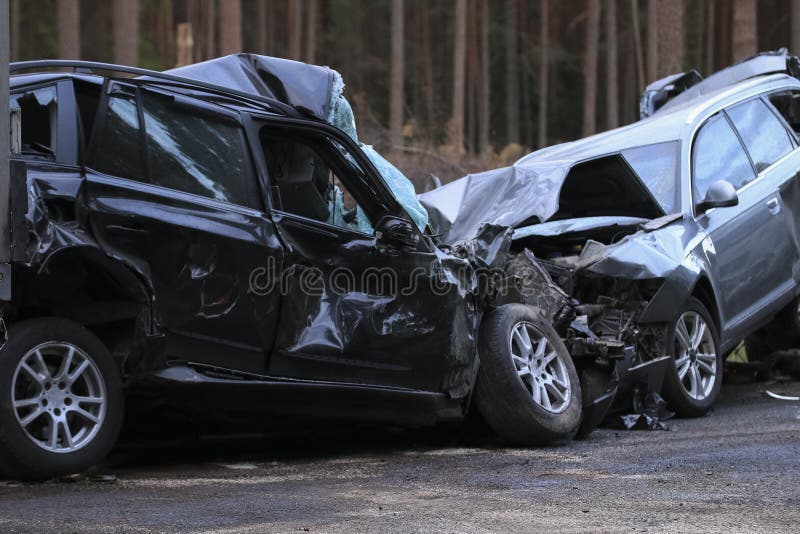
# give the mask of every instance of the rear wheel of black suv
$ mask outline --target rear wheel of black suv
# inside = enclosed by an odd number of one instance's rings
[[[581,392],[576,369],[564,344],[551,325],[534,310],[524,305],[512,304],[499,307],[484,318],[480,334],[480,366],[475,393],[475,401],[478,409],[490,427],[504,439],[515,444],[529,445],[542,444],[574,436],[580,423],[582,411]]]
[[[20,322],[9,329],[8,340],[0,350],[0,472],[9,477],[36,480],[83,471],[104,458],[114,445],[121,427],[124,402],[119,372],[108,351],[101,341],[87,329],[75,322],[56,318],[39,318]]]
[[[706,414],[717,400],[721,389],[723,360],[722,355],[719,350],[719,339],[715,324],[706,308],[699,300],[692,298],[684,310],[679,313],[670,330],[668,341],[675,364],[664,378],[663,395],[669,405],[679,416],[696,417]]]

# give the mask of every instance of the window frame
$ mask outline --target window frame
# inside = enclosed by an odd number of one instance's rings
[[[741,101],[726,107],[723,111],[744,149],[753,169],[756,174],[755,178],[750,182],[737,189],[737,192],[760,179],[761,175],[766,172],[796,149],[798,145],[794,134],[788,129],[784,119],[769,101],[765,94],[758,95]],[[759,100],[766,106],[767,110],[775,116],[779,123],[783,127],[792,148],[789,151],[760,171],[756,167],[750,151],[741,134],[729,114],[730,109],[743,105],[755,100]]]
[[[265,195],[263,185],[252,152],[246,129],[246,125],[239,113],[224,108],[180,93],[112,80],[107,80],[103,87],[98,113],[86,157],[86,166],[101,174],[135,183],[143,183],[161,190],[188,196],[192,198],[202,199],[203,203],[211,202],[266,214]],[[146,124],[142,96],[145,92],[151,93],[178,101],[184,109],[200,109],[204,115],[224,117],[218,122],[228,121],[238,128],[248,179],[254,183],[257,199],[256,206],[245,205],[218,199],[152,182]],[[139,142],[144,175],[142,180],[123,176],[111,175],[95,170],[90,164],[98,145],[98,139],[104,138],[108,122],[108,103],[115,93],[122,93],[132,98],[136,107],[139,126]],[[114,90],[118,88],[124,88],[123,92]]]
[[[698,139],[704,128],[706,128],[713,119],[718,116],[725,120],[732,131],[749,163],[750,167],[754,174],[754,178],[739,188],[736,189],[737,193],[742,189],[757,181],[759,176],[753,164],[752,159],[744,144],[738,131],[735,127],[725,111],[727,108],[716,111],[706,118],[699,127],[695,129],[691,143],[690,160],[689,164],[690,170],[689,191],[692,202],[692,213],[694,217],[698,217],[697,210],[697,206],[703,199],[696,199],[694,187],[696,170],[695,157],[697,152],[696,147]],[[727,107],[730,107],[743,103],[751,99],[747,99]]]
[[[35,83],[12,87],[9,92],[9,96],[33,91],[44,88],[51,87],[55,90],[57,110],[56,118],[57,122],[56,129],[56,145],[53,157],[38,159],[37,163],[65,165],[75,167],[79,167],[77,124],[73,116],[76,109],[74,102],[74,96],[71,79],[65,78],[54,79]],[[21,155],[20,159],[25,159],[25,155]]]
[[[794,130],[785,118],[771,101],[770,96],[774,94],[785,92],[796,92],[800,96],[800,87],[794,87],[792,88],[787,88],[774,90],[764,93],[760,96],[767,106],[775,115],[786,130],[796,150],[800,146],[800,134]]]

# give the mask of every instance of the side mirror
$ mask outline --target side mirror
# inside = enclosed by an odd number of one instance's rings
[[[376,236],[378,241],[397,248],[409,248],[414,249],[418,246],[419,240],[419,233],[411,222],[397,217],[387,216],[381,219],[376,229]]]
[[[719,180],[710,185],[707,191],[705,199],[697,205],[699,214],[712,208],[729,207],[738,205],[738,195],[733,185],[729,182],[725,180]]]

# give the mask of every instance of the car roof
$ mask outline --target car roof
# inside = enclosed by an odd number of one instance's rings
[[[783,73],[763,76],[759,76],[697,97],[672,108],[659,111],[654,115],[625,126],[574,141],[548,147],[527,155],[516,162],[514,166],[536,167],[543,165],[551,166],[556,163],[575,163],[633,148],[664,142],[680,140],[708,117],[720,110],[738,101],[784,86],[800,87],[800,81]]]

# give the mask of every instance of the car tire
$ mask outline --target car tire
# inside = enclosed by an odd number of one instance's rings
[[[716,402],[721,389],[723,365],[723,358],[719,348],[719,339],[716,326],[705,306],[698,299],[692,298],[687,305],[676,317],[671,326],[667,340],[675,362],[665,376],[663,388],[663,396],[673,411],[678,415],[684,417],[698,417],[706,414]]]
[[[481,327],[479,343],[481,360],[475,391],[475,404],[490,427],[504,440],[518,445],[538,445],[574,437],[581,421],[582,411],[581,392],[576,368],[563,342],[553,328],[535,309],[519,304],[500,306],[485,317]]]
[[[26,480],[40,480],[83,471],[100,461],[110,452],[119,434],[124,414],[124,400],[119,370],[104,344],[91,332],[78,323],[58,318],[39,318],[19,322],[9,328],[7,341],[0,349],[0,472],[8,477]]]

